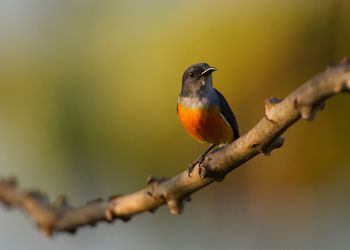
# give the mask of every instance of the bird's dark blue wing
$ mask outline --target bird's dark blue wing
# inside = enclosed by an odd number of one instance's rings
[[[232,128],[234,133],[234,139],[236,139],[240,136],[238,127],[236,119],[229,105],[224,97],[218,90],[214,89],[218,96],[220,103],[219,102],[220,107],[220,111]]]

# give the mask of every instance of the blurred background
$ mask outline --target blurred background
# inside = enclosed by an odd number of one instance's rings
[[[225,95],[236,114],[242,134],[253,127],[264,115],[264,100],[272,95],[282,98],[330,64],[350,55],[350,2],[339,0],[285,0],[163,1],[159,0],[83,1],[0,0],[0,176],[17,175],[22,187],[36,188],[46,192],[53,198],[65,193],[76,207],[99,196],[105,198],[114,193],[129,193],[143,187],[148,175],[171,177],[183,170],[208,146],[196,143],[184,130],[176,116],[176,104],[183,72],[191,63],[206,62],[220,69],[214,75],[214,85]],[[302,120],[285,133],[286,143],[281,149],[274,151],[270,157],[258,156],[230,174],[223,183],[217,183],[193,195],[193,201],[185,207],[185,214],[173,217],[164,206],[153,215],[147,213],[134,217],[128,224],[118,221],[112,225],[101,223],[95,228],[85,227],[75,235],[61,234],[51,239],[43,237],[27,217],[16,210],[7,211],[0,206],[0,235],[1,249],[11,250],[24,249],[199,249],[349,249],[350,245],[350,199],[350,103],[349,96],[341,95],[327,102],[325,109],[312,124]]]

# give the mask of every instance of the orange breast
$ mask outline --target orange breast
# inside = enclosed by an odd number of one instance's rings
[[[231,127],[228,123],[222,116],[220,113],[219,107],[215,106],[208,109],[194,109],[185,107],[180,104],[178,106],[178,115],[185,129],[196,139],[201,142],[207,142],[215,144],[219,144],[228,143],[233,141],[233,131]]]

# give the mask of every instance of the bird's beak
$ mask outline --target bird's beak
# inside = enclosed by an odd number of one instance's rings
[[[210,67],[206,69],[201,73],[201,76],[206,75],[208,75],[213,72],[217,70],[215,67]]]

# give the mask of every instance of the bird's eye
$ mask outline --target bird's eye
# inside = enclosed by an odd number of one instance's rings
[[[193,77],[194,74],[192,73],[194,72],[190,72],[189,75],[191,77]]]

